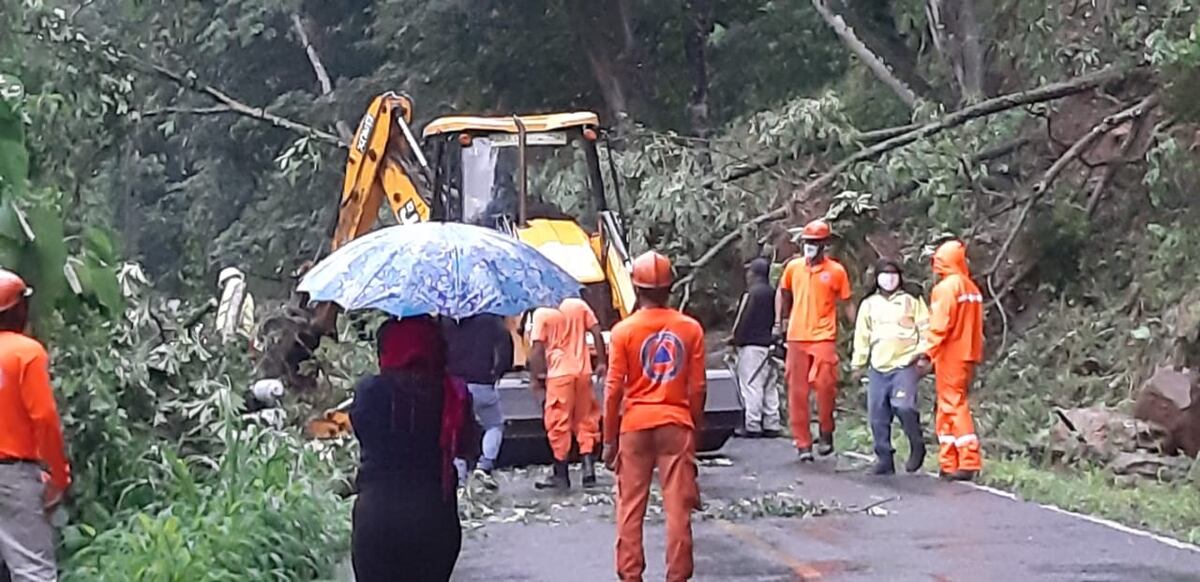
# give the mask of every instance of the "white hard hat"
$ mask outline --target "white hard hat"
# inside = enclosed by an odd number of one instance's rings
[[[223,285],[232,278],[244,278],[244,274],[240,270],[235,267],[225,267],[220,273],[218,279],[218,285]]]

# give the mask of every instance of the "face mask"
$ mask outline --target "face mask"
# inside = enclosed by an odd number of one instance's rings
[[[899,287],[900,281],[900,275],[897,273],[880,273],[877,277],[877,282],[880,288],[889,293],[894,291]]]
[[[820,250],[820,246],[813,244],[807,244],[807,243],[803,245],[803,252],[806,259],[812,259],[816,257]]]

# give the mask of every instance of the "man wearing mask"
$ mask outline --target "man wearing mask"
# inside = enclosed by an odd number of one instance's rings
[[[973,480],[981,468],[980,442],[975,432],[968,401],[969,390],[977,364],[982,360],[983,344],[983,300],[981,292],[970,276],[965,247],[961,241],[951,240],[940,245],[933,256],[933,271],[940,279],[931,292],[931,312],[926,351],[921,366],[933,365],[936,390],[936,431],[940,445],[939,460],[941,477],[954,480]]]
[[[851,321],[855,321],[855,308],[850,302],[851,288],[846,271],[840,263],[826,255],[831,235],[830,225],[822,220],[816,220],[804,225],[800,237],[803,242],[803,257],[791,260],[786,266],[780,282],[776,302],[776,332],[786,332],[787,346],[785,374],[788,387],[790,422],[794,440],[801,462],[814,461],[812,449],[813,442],[810,425],[810,392],[816,392],[820,431],[818,453],[824,456],[832,454],[835,425],[834,412],[836,401],[838,376],[837,333],[837,303],[842,302]]]
[[[59,416],[50,382],[48,355],[42,344],[25,334],[28,323],[28,301],[31,291],[20,277],[9,271],[0,268],[0,560],[6,564],[14,582],[54,582],[57,578],[54,535],[49,515],[61,503],[70,480]],[[43,467],[48,471],[48,478],[44,478]]]
[[[917,405],[917,389],[922,373],[917,359],[925,352],[924,340],[929,318],[928,308],[919,293],[909,293],[904,287],[899,263],[885,258],[875,268],[877,288],[859,305],[855,330],[852,363],[857,378],[865,367],[868,378],[868,413],[877,461],[871,472],[877,476],[895,473],[891,431],[893,416],[899,419],[910,446],[910,453],[905,468],[910,473],[921,469],[926,451]]]
[[[777,438],[780,433],[779,395],[773,384],[772,370],[769,365],[770,351],[773,342],[772,329],[774,318],[774,293],[769,282],[770,261],[760,257],[747,264],[747,291],[742,300],[734,326],[731,340],[737,351],[737,377],[745,409],[745,426],[736,434],[748,438]]]

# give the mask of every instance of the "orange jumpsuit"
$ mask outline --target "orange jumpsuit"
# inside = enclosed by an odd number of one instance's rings
[[[816,390],[820,430],[824,433],[833,433],[835,427],[834,412],[836,404],[838,373],[838,357],[835,343],[837,336],[837,301],[850,299],[851,287],[844,267],[834,259],[826,258],[821,262],[812,266],[801,258],[787,263],[780,282],[780,290],[792,292],[792,306],[788,321],[787,337],[788,343],[785,371],[788,393],[790,424],[795,444],[799,449],[813,446],[810,424],[810,392]]]
[[[610,344],[610,364],[606,380],[604,435],[619,435],[616,467],[617,483],[617,528],[616,561],[618,577],[624,581],[640,581],[644,572],[643,524],[654,469],[657,465],[666,516],[667,556],[667,580],[671,582],[690,579],[693,573],[693,553],[691,514],[698,497],[694,457],[695,433],[702,419],[705,397],[704,333],[699,323],[676,310],[662,308],[639,310],[613,328]]]
[[[545,344],[547,371],[544,422],[547,436],[556,461],[567,461],[574,436],[578,442],[580,454],[593,454],[599,441],[599,408],[593,389],[591,358],[585,335],[598,321],[594,313],[583,300],[572,298],[564,301],[558,309],[539,309],[534,312],[530,339]]]
[[[969,387],[977,364],[982,360],[983,344],[983,316],[982,293],[970,277],[964,245],[957,241],[950,241],[939,247],[933,258],[933,271],[941,278],[932,291],[927,355],[935,367],[936,405],[935,429],[940,443],[939,461],[942,472],[977,471],[981,468],[980,442],[975,432],[968,402]]]

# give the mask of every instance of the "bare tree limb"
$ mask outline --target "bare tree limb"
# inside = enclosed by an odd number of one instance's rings
[[[322,96],[331,97],[333,92],[333,85],[330,77],[315,47],[310,40],[304,20],[299,13],[291,13],[291,20],[293,29],[306,53],[320,87]],[[335,127],[342,142],[349,143],[353,137],[353,133],[343,120],[337,119],[335,123]]]
[[[268,122],[275,126],[339,147],[347,147],[346,143],[334,135],[306,124],[283,117],[267,111],[265,107],[254,107],[232,97],[220,89],[200,81],[192,71],[182,73],[134,55],[105,40],[94,41],[72,26],[66,18],[51,16],[41,25],[49,29],[35,29],[24,32],[39,37],[62,38],[61,43],[69,46],[80,53],[145,72],[151,72],[177,85],[185,90],[203,95],[228,108],[230,113]]]
[[[269,112],[265,108],[253,107],[234,98],[217,88],[197,81],[193,74],[184,75],[158,64],[145,61],[126,53],[121,53],[125,58],[142,67],[150,70],[185,89],[205,95],[229,108],[231,112],[247,117],[268,122],[277,127],[314,138],[320,141],[343,148],[347,147],[347,143],[331,133],[316,128]]]
[[[1050,166],[1038,181],[1034,183],[1026,202],[986,275],[990,279],[998,270],[1000,266],[1006,259],[1009,251],[1032,209],[1066,167],[1084,153],[1091,148],[1095,141],[1126,121],[1140,117],[1158,103],[1158,93],[1152,93],[1133,106],[1105,118],[1077,141]]]
[[[1144,116],[1135,122],[1129,133],[1125,136],[1119,147],[1119,153],[1117,157],[1106,165],[1100,179],[1089,195],[1086,210],[1086,215],[1090,220],[1096,213],[1109,185],[1115,177],[1122,165],[1129,162],[1130,154],[1133,148],[1139,141],[1152,120],[1149,109]]]
[[[918,94],[908,84],[895,75],[891,67],[862,41],[851,26],[839,15],[830,8],[826,0],[812,0],[812,5],[842,41],[845,46],[863,62],[874,75],[910,108],[915,108],[919,100]]]
[[[140,112],[140,116],[144,118],[150,118],[164,115],[173,114],[206,115],[215,115],[236,113],[229,106],[222,105],[207,107],[183,107],[175,106],[165,107],[147,111]]]
[[[964,124],[972,120],[1031,104],[1049,101],[1090,90],[1109,82],[1128,77],[1136,72],[1114,67],[1110,67],[1098,72],[1028,90],[988,99],[967,107],[861,150],[847,157],[807,185],[786,204],[751,219],[747,226],[757,226],[787,217],[791,206],[808,198],[831,184],[847,169],[858,163],[871,160],[891,151]],[[740,238],[742,231],[736,230],[725,235],[690,264],[691,272],[679,281],[690,281],[696,272],[709,264],[728,246]]]

